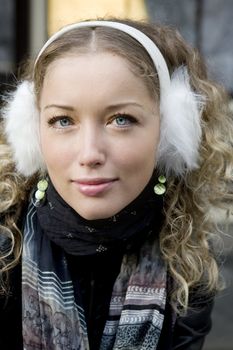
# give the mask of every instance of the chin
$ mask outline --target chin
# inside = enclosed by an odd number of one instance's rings
[[[87,213],[86,212],[82,214],[80,212],[79,215],[81,215],[84,219],[89,220],[96,220],[107,219],[114,215],[115,214],[110,215],[112,214],[107,215],[109,214],[99,212],[97,213],[95,212]]]
[[[109,207],[107,211],[106,209],[100,210],[100,207],[99,210],[90,210],[90,207],[89,210],[77,210],[75,209],[77,213],[85,219],[88,220],[96,220],[107,219],[113,216],[119,212],[119,210],[108,210],[110,209]]]

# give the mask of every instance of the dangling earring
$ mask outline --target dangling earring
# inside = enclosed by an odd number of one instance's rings
[[[48,181],[45,179],[41,179],[37,184],[37,189],[35,193],[33,195],[32,201],[34,206],[37,207],[41,206],[45,201],[46,197],[45,194],[48,187]]]
[[[158,179],[159,183],[154,186],[154,190],[155,194],[159,195],[163,195],[166,191],[166,187],[165,185],[166,181],[166,177],[162,175],[158,177]]]

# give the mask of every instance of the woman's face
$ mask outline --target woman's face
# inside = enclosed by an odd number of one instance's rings
[[[159,138],[159,115],[157,101],[151,97],[143,81],[131,71],[126,60],[116,55],[109,53],[94,53],[81,55],[71,55],[58,59],[49,66],[42,89],[40,101],[40,134],[42,151],[49,175],[54,186],[63,199],[77,212],[85,218],[90,220],[107,218],[114,215],[124,208],[140,194],[150,179],[155,166],[156,154]]]

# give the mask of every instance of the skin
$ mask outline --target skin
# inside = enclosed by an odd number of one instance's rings
[[[151,178],[156,162],[156,155],[159,139],[159,130],[160,124],[158,107],[156,99],[152,97],[142,79],[136,76],[131,70],[126,60],[114,54],[104,52],[100,53],[77,55],[71,54],[58,59],[50,64],[45,77],[40,99],[40,134],[42,151],[49,175],[54,186],[63,199],[78,213],[88,220],[109,218],[119,212],[138,196]]]

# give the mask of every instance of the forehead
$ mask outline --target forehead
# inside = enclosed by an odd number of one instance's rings
[[[125,74],[130,73],[134,75],[139,78],[141,77],[135,72],[137,71],[136,66],[131,63],[126,57],[123,57],[119,54],[108,51],[101,50],[95,51],[90,50],[88,51],[73,50],[57,58],[48,65],[45,75],[45,79],[49,75],[56,70],[56,74],[62,70],[72,71],[77,71],[80,66],[80,71],[94,70],[97,75],[100,70],[102,65],[105,65],[106,71],[110,69],[114,72],[119,71],[124,71]]]
[[[70,54],[60,58],[51,63],[49,66],[45,76],[43,90],[50,92],[51,88],[58,92],[62,90],[63,94],[66,89],[70,91],[71,86],[82,95],[82,89],[86,91],[88,88],[92,92],[99,95],[104,94],[108,95],[110,89],[114,93],[122,94],[129,93],[135,93],[140,99],[140,94],[150,94],[143,78],[136,75],[128,61],[120,56],[112,53],[104,52],[97,52],[99,53],[74,54]]]

